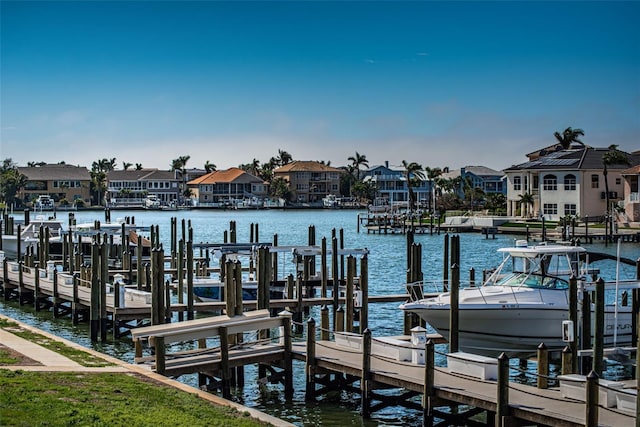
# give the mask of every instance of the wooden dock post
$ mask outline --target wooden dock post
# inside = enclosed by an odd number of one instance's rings
[[[583,290],[581,309],[582,316],[581,327],[580,346],[582,350],[591,348],[591,299],[589,291]],[[582,357],[581,360],[580,373],[584,375],[584,374],[588,373],[588,368],[589,362],[588,358]]]
[[[577,355],[578,345],[578,298],[577,277],[573,274],[569,280],[569,319],[572,323],[573,335],[572,334],[573,340],[569,342],[570,352],[573,356]],[[577,357],[571,357],[571,373],[577,372]]]
[[[345,330],[345,316],[344,309],[341,305],[337,310],[335,316],[335,322],[334,331],[337,332],[339,331],[342,332]]]
[[[443,269],[443,291],[446,292],[448,291],[449,273],[449,234],[445,232],[444,239],[444,246]]]
[[[362,368],[360,384],[361,394],[361,411],[363,418],[367,419],[370,418],[371,400],[370,378],[371,374],[370,372],[371,368],[371,331],[367,328],[362,335]]]
[[[545,344],[541,343],[537,349],[537,363],[538,367],[537,378],[537,387],[540,389],[544,389],[548,388],[549,362],[549,357],[548,350]]]
[[[333,315],[334,323],[333,327],[334,331],[341,330],[343,329],[338,329],[337,320],[337,312],[339,308],[339,285],[340,281],[338,269],[338,241],[335,235],[332,238],[332,285],[333,309]]]
[[[187,320],[193,320],[195,316],[194,313],[194,283],[193,266],[193,242],[191,238],[186,242],[187,247],[186,250],[186,258],[187,292]]]
[[[221,362],[220,361],[221,372],[222,390],[223,398],[227,399],[231,399],[230,387],[231,379],[231,375],[229,361],[229,342],[228,327],[223,325],[219,327],[220,340]]]
[[[561,362],[561,374],[564,375],[572,374],[576,372],[574,368],[574,359],[571,347],[570,345],[564,347],[562,351]]]
[[[366,253],[361,257],[360,264],[360,291],[362,303],[360,307],[359,316],[359,333],[363,334],[365,330],[368,329],[368,303],[369,299],[368,284],[368,257]]]
[[[429,427],[433,426],[433,399],[435,395],[434,393],[435,373],[434,368],[435,364],[434,351],[435,348],[434,343],[431,339],[428,339],[425,345],[425,367],[424,388],[422,405],[423,407],[423,427]]]
[[[104,234],[100,248],[100,260],[98,274],[99,274],[100,292],[100,338],[102,342],[106,342],[107,338],[107,304],[106,300],[107,288],[107,284],[109,277],[109,268],[108,264],[109,254],[109,247],[107,243],[107,235]]]
[[[449,343],[449,352],[457,352],[459,349],[459,287],[460,283],[459,276],[459,266],[455,263],[451,268],[452,276],[450,294],[450,320]]]
[[[284,357],[283,361],[285,397],[286,400],[291,400],[294,394],[293,381],[293,370],[292,339],[291,333],[292,329],[290,313],[285,312],[284,316],[281,312],[281,315],[283,327],[282,328],[284,335],[283,339],[284,341]]]
[[[316,391],[316,376],[315,372],[316,356],[316,322],[311,316],[307,322],[307,359],[305,362],[305,368],[306,384],[304,396],[306,400],[311,400],[315,397]]]
[[[495,427],[503,427],[507,424],[505,419],[509,414],[509,358],[503,351],[498,358],[497,389],[496,414],[495,419]]]
[[[321,318],[321,324],[320,339],[327,342],[330,338],[329,323],[329,310],[327,305],[323,305],[320,310]],[[315,327],[315,322],[314,325]]]
[[[355,258],[350,254],[347,258],[347,266],[346,283],[345,302],[346,312],[345,331],[349,332],[353,332],[354,326],[354,278],[355,274],[356,266]]]
[[[98,272],[97,266],[99,265],[100,255],[99,246],[96,240],[93,240],[91,247],[92,270],[91,283],[91,293],[90,316],[90,338],[92,342],[97,341],[100,327],[100,292]]]
[[[321,240],[321,298],[327,298],[327,291],[328,279],[327,275],[328,271],[327,260],[327,240],[325,236]]]
[[[599,410],[598,406],[599,394],[599,375],[593,370],[586,376],[586,410],[585,427],[598,427]]]
[[[604,312],[605,302],[604,298],[605,294],[604,290],[605,286],[604,280],[600,277],[596,282],[595,297],[595,325],[594,338],[593,353],[592,370],[600,377],[602,376],[603,364],[604,332],[605,325],[604,324]]]

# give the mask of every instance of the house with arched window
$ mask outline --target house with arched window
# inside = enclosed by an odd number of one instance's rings
[[[543,217],[548,220],[557,220],[566,216],[593,217],[601,218],[616,205],[624,199],[624,185],[622,173],[630,165],[609,165],[605,184],[603,156],[609,149],[579,146],[568,149],[542,152],[535,156],[529,156],[530,161],[504,169],[507,181],[507,214],[513,216],[539,218]],[[640,164],[640,155],[625,153],[632,165]],[[607,209],[605,188],[609,188],[609,199],[611,206]]]

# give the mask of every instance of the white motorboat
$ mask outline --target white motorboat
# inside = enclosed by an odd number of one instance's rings
[[[592,286],[587,281],[591,273],[588,263],[587,251],[583,247],[554,245],[527,246],[526,241],[518,241],[515,247],[498,249],[506,256],[502,263],[488,277],[481,287],[464,287],[459,290],[459,346],[462,351],[495,355],[503,351],[513,355],[534,352],[540,343],[544,342],[547,348],[554,350],[563,348],[567,343],[563,341],[563,321],[569,320],[569,276],[576,275],[581,288]],[[401,309],[418,315],[439,333],[448,339],[450,327],[450,292],[443,292],[434,297],[424,298],[421,282],[418,289],[408,289],[413,299],[401,305]],[[631,340],[631,307],[617,306],[618,298],[609,298],[605,311],[605,346],[629,344]]]
[[[25,225],[24,222],[17,221],[11,234],[2,233],[2,249],[11,257],[25,255],[28,246],[36,247],[40,240],[40,231],[42,230],[48,234],[48,238],[52,241],[58,239],[65,232],[64,228],[64,224],[60,219],[39,215],[30,220],[28,225]],[[20,225],[20,234],[18,237],[18,225]],[[18,246],[20,246],[20,254],[18,254]]]

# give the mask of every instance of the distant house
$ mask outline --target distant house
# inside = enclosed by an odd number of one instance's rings
[[[403,205],[408,203],[408,188],[404,169],[391,169],[386,161],[384,165],[377,165],[370,168],[366,171],[363,180],[376,186],[376,193],[378,201],[382,200],[391,205]],[[419,206],[428,207],[432,185],[430,181],[426,180],[422,180],[418,186],[412,187]]]
[[[82,200],[85,204],[90,205],[91,201],[90,188],[91,179],[88,169],[85,167],[63,164],[48,164],[44,165],[31,167],[18,167],[18,171],[27,177],[27,182],[25,188],[19,192],[18,196],[28,206],[32,205],[38,196],[45,195],[50,197],[57,204],[64,200],[71,204],[78,200]]]
[[[302,203],[312,203],[321,202],[323,198],[329,195],[339,195],[340,183],[340,176],[345,173],[344,171],[315,161],[294,161],[276,169],[273,172],[275,178],[281,178],[289,182],[289,186],[292,193],[292,199],[297,202]]]
[[[505,173],[483,166],[466,166],[459,169],[443,173],[443,178],[461,178],[461,183],[459,187],[456,191],[461,198],[465,197],[464,191],[465,185],[463,181],[467,180],[472,188],[481,190],[485,195],[492,194],[507,194],[506,181]]]
[[[201,176],[187,183],[187,187],[191,190],[192,196],[198,206],[212,206],[231,205],[235,206],[246,201],[261,199],[267,196],[268,190],[268,186],[262,179],[250,174],[239,168],[231,168],[226,170],[219,170]]]
[[[639,185],[640,181],[640,164],[631,168],[623,170],[621,174],[624,180],[623,184],[624,190],[623,189],[624,199],[624,212],[629,222],[640,222],[640,189]]]
[[[180,196],[180,180],[176,175],[175,171],[160,170],[155,168],[146,168],[141,170],[131,169],[110,171],[107,175],[107,190],[105,198],[109,203],[116,206],[131,205],[138,205],[143,204],[144,199],[148,196],[156,196],[160,203],[164,205],[176,202]]]
[[[504,172],[507,178],[507,214],[543,218],[550,220],[556,220],[569,215],[584,217],[602,217],[607,211],[602,157],[609,150],[605,148],[575,147],[553,151],[535,156],[530,156],[533,160],[505,169]],[[608,169],[608,181],[610,202],[615,203],[623,200],[624,191],[622,173],[629,166],[623,165],[610,165]],[[521,201],[524,195],[531,196],[533,204],[521,206]],[[640,155],[627,155],[632,164],[640,164]]]

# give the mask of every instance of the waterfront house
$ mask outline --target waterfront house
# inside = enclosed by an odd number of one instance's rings
[[[294,161],[274,170],[274,178],[281,178],[288,182],[292,196],[292,200],[299,203],[322,203],[322,199],[330,195],[340,196],[340,176],[345,173],[344,171],[315,161]]]
[[[363,180],[370,183],[376,187],[376,199],[383,200],[390,206],[407,206],[408,202],[408,188],[404,169],[393,169],[389,167],[389,163],[386,161],[384,165],[377,165],[372,167],[365,171]],[[420,181],[418,186],[412,187],[419,206],[427,208],[429,203],[432,184],[429,180],[425,179]]]
[[[442,174],[443,178],[449,178],[454,179],[460,177],[460,185],[456,192],[461,198],[464,198],[464,190],[465,186],[464,181],[467,181],[472,188],[481,190],[485,195],[492,194],[502,194],[506,195],[506,178],[504,173],[484,166],[466,166],[457,170],[453,170]]]
[[[640,176],[640,165],[637,165],[631,168],[623,170],[621,173],[623,179],[624,211],[625,220],[629,222],[633,222],[637,223],[640,222],[640,190],[639,186]]]
[[[574,146],[568,149],[541,150],[534,156],[529,155],[530,160],[524,163],[512,166],[504,170],[507,181],[507,215],[512,216],[519,214],[524,217],[539,218],[543,217],[548,220],[557,220],[566,216],[593,217],[601,219],[607,211],[603,167],[603,155],[609,150],[605,148],[594,148],[586,146]],[[628,168],[628,165],[609,165],[608,172],[609,199],[613,205],[623,200],[623,186],[622,171]],[[640,155],[623,153],[627,155],[632,165],[640,164]],[[530,203],[522,205],[521,200],[530,199]]]
[[[30,167],[18,167],[19,172],[27,177],[27,181],[25,187],[18,193],[18,197],[23,200],[26,206],[32,206],[39,196],[49,196],[57,207],[60,203],[72,205],[81,199],[85,205],[91,205],[90,186],[91,180],[89,170],[85,167],[63,164],[47,164]]]
[[[175,171],[160,170],[155,168],[145,168],[140,170],[132,169],[110,171],[107,175],[107,191],[105,197],[111,207],[143,206],[146,196],[154,196],[164,205],[175,203],[179,200],[180,194],[180,180]]]
[[[209,173],[187,182],[187,186],[191,191],[191,196],[194,201],[193,205],[202,206],[209,206],[213,207],[226,206],[241,207],[251,205],[258,206],[263,198],[267,196],[268,192],[268,186],[262,179],[250,174],[239,168],[234,167],[226,170],[220,170]]]

